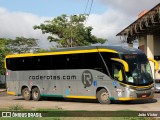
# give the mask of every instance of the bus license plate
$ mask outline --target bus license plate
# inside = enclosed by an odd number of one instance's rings
[[[146,98],[147,97],[146,93],[145,95],[142,95],[142,98]]]

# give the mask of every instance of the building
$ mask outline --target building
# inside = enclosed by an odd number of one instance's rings
[[[133,41],[137,40],[138,38],[139,46],[138,48],[142,50],[146,54],[148,58],[152,58],[158,61],[160,67],[160,3],[158,4],[150,10],[149,11],[145,11],[141,12],[138,16],[138,19],[132,23],[127,27],[116,35],[119,36],[126,38],[126,40],[129,46],[133,47]],[[154,65],[152,62],[151,65],[153,73],[153,77],[156,79],[160,79],[160,68],[158,73],[158,71],[154,71]]]

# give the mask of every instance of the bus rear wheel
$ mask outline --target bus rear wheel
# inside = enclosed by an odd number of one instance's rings
[[[33,100],[38,101],[41,99],[40,92],[39,88],[35,87],[37,88],[33,88],[32,91],[32,96]]]
[[[27,87],[23,89],[22,92],[23,98],[28,101],[31,100],[31,94],[28,88]]]
[[[97,94],[97,98],[100,104],[110,104],[111,102],[109,98],[109,94],[107,90],[106,89],[102,89],[98,91]]]

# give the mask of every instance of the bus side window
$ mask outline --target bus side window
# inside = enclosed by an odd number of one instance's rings
[[[60,70],[61,69],[66,70],[66,65],[67,59],[66,61],[67,55],[53,55],[52,58],[52,69],[55,70]]]
[[[113,75],[114,79],[119,81],[123,81],[123,74],[122,70],[123,70],[121,66],[122,65],[116,64],[114,64],[113,67]]]
[[[83,63],[83,54],[69,54],[71,55],[67,55],[66,60],[67,58],[66,62],[67,60],[67,69],[82,69]]]
[[[107,74],[106,69],[103,62],[100,57],[98,53],[85,53],[83,59],[83,69],[93,69],[104,73]]]
[[[35,59],[34,60],[36,65],[33,66],[35,66],[37,70],[51,70],[52,68],[52,56],[38,56],[34,58],[37,58]],[[33,62],[32,61],[32,63],[33,63]]]
[[[7,69],[11,70],[15,70],[15,59],[13,58],[8,58],[7,57],[6,62]]]

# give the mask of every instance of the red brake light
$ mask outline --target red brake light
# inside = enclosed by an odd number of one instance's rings
[[[10,73],[6,72],[6,76],[10,75],[8,74]]]

